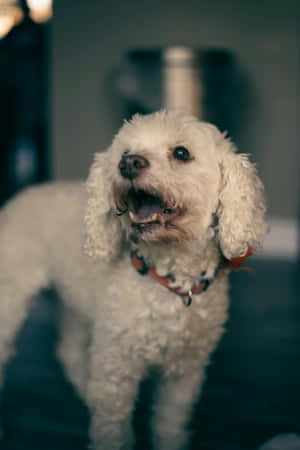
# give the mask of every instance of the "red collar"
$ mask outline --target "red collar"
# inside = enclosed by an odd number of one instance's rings
[[[252,247],[248,247],[248,249],[245,255],[240,257],[233,258],[232,260],[229,260],[224,257],[223,258],[223,265],[233,270],[237,270],[241,269],[243,264],[247,258],[255,252],[253,248]]]
[[[184,293],[178,288],[174,288],[170,286],[172,279],[168,276],[162,276],[158,275],[156,271],[152,267],[148,267],[142,256],[140,256],[135,250],[131,254],[131,261],[134,268],[142,275],[150,275],[151,277],[162,285],[166,287],[171,291],[181,296],[185,306],[190,306],[192,299],[192,294],[198,294],[203,292],[207,289],[211,282],[216,276],[220,269],[224,269],[228,268],[232,270],[240,269],[245,260],[255,251],[249,246],[247,253],[243,256],[229,260],[223,257],[222,263],[220,265],[216,270],[214,276],[211,280],[207,279],[202,279],[199,283],[194,285],[188,292]]]

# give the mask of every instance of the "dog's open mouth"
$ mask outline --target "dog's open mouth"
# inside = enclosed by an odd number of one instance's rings
[[[179,215],[179,208],[172,208],[167,204],[162,199],[159,195],[155,195],[144,190],[136,190],[132,188],[129,191],[127,200],[129,217],[134,228],[141,232],[147,231],[151,229],[155,226],[162,226],[166,227],[170,226],[175,217]]]

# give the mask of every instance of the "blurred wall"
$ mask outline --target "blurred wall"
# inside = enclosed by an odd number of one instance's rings
[[[54,177],[60,179],[86,177],[93,153],[105,148],[121,124],[121,102],[110,89],[109,78],[126,50],[137,47],[154,47],[172,44],[184,44],[196,47],[224,47],[234,51],[240,66],[248,80],[251,99],[247,119],[239,144],[243,152],[253,153],[266,187],[271,213],[278,216],[292,217],[297,215],[298,204],[300,157],[296,116],[299,76],[300,13],[298,0],[277,1],[273,0],[188,0],[181,2],[174,0],[133,0],[128,2],[107,0],[60,0],[55,3],[52,48],[52,111],[53,115],[52,130],[53,162]]]

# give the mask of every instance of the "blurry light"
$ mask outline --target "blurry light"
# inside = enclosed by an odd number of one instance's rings
[[[11,29],[14,25],[14,18],[11,16],[2,16],[1,14],[0,19],[0,38],[4,37]]]
[[[22,9],[18,4],[18,1],[14,0],[0,0],[0,38],[2,38],[16,25],[22,21],[24,15]]]
[[[37,175],[38,169],[38,151],[37,147],[32,139],[24,137],[20,137],[22,138],[17,139],[12,148],[11,154],[10,167],[10,172],[11,176],[14,181],[20,187],[30,183],[35,180]]]
[[[29,8],[30,12],[30,16],[34,21],[39,23],[46,22],[51,19],[53,13],[52,8],[52,0],[27,0],[27,4]]]

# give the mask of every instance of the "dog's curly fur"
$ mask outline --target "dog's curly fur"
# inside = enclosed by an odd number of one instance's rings
[[[26,317],[33,295],[43,288],[53,284],[62,298],[61,333],[58,354],[68,375],[91,410],[91,441],[95,449],[110,450],[133,447],[131,415],[140,381],[152,366],[160,368],[161,384],[156,393],[152,426],[155,446],[159,449],[182,449],[187,440],[185,428],[187,418],[204,377],[204,369],[222,333],[227,314],[227,274],[217,269],[223,257],[230,259],[246,254],[248,247],[256,249],[261,246],[266,229],[263,187],[252,164],[246,155],[238,154],[230,140],[213,126],[179,112],[161,111],[150,115],[136,116],[122,127],[107,152],[97,154],[85,190],[82,183],[52,183],[29,189],[7,204],[0,216],[0,366],[4,365],[12,350],[14,336]],[[195,294],[190,308],[184,308],[180,296],[146,276],[142,277],[130,263],[130,249],[137,249],[160,276],[172,275],[172,286],[186,292],[203,277],[212,281],[205,293]],[[144,226],[132,220],[132,197],[138,192],[151,193],[151,199],[161,203],[159,211],[160,219]],[[136,176],[121,175],[119,164],[124,155],[137,155],[147,161],[147,167],[140,170]],[[173,150],[179,147],[189,151],[187,161],[176,157]],[[81,251],[84,238],[86,252]]]

